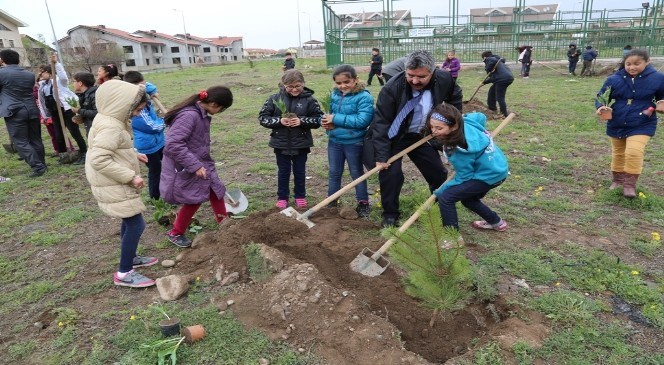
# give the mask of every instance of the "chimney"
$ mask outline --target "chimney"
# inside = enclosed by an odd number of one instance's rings
[[[156,30],[151,30],[148,32],[155,34],[156,34]]]
[[[107,27],[104,25],[98,25],[99,28],[104,29]]]

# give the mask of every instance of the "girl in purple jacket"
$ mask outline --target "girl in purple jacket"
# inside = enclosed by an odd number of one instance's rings
[[[455,82],[456,82],[458,75],[459,71],[461,68],[460,61],[456,58],[455,54],[455,50],[447,51],[447,57],[441,66],[441,69],[444,70],[449,71],[451,75]]]
[[[209,200],[216,219],[219,223],[228,215],[223,200],[226,188],[216,172],[215,163],[210,154],[210,137],[211,115],[217,114],[229,108],[233,102],[233,95],[226,86],[214,86],[193,95],[173,107],[164,117],[165,124],[169,127],[163,152],[162,169],[160,183],[160,191],[162,199],[172,204],[182,204],[172,228],[167,234],[169,241],[179,247],[190,247],[192,242],[184,235],[194,215],[202,203]]]

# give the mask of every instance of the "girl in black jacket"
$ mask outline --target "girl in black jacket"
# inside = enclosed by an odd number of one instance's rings
[[[292,69],[286,71],[282,77],[282,85],[279,93],[270,96],[264,104],[259,113],[259,121],[262,126],[271,129],[269,146],[273,148],[276,158],[278,169],[277,207],[283,209],[288,206],[290,194],[289,183],[292,169],[294,178],[294,195],[296,207],[301,208],[307,208],[305,180],[306,182],[306,167],[307,155],[313,145],[312,129],[320,127],[323,114],[317,100],[313,97],[314,91],[305,87],[304,77],[300,71]]]

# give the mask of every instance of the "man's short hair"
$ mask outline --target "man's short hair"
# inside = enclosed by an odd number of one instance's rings
[[[73,76],[73,80],[82,82],[85,86],[89,88],[93,86],[94,86],[96,79],[95,81],[95,77],[92,73],[86,72],[78,72]]]
[[[482,51],[481,57],[483,58],[492,57],[493,55],[492,51],[484,51],[483,53]]]
[[[411,70],[420,68],[425,67],[431,72],[433,72],[435,68],[435,61],[431,53],[425,50],[416,50],[406,56],[405,64],[405,68]]]
[[[20,58],[19,53],[13,50],[9,49],[5,49],[0,51],[0,57],[5,64],[14,65],[18,65],[20,61]]]
[[[286,51],[285,56],[289,56],[293,54],[291,52],[287,52]]]
[[[372,51],[379,52],[380,51],[379,48],[372,48]]]

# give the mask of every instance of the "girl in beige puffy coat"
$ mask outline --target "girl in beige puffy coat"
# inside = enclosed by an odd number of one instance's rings
[[[136,252],[139,241],[145,227],[145,223],[142,214],[145,208],[140,195],[140,189],[144,187],[144,182],[140,175],[139,161],[146,162],[148,157],[136,152],[133,147],[131,121],[131,116],[138,115],[148,101],[143,87],[117,80],[109,80],[99,87],[96,95],[97,115],[94,119],[88,138],[90,146],[87,155],[85,169],[87,179],[91,186],[92,192],[102,211],[112,217],[121,218],[121,253],[119,269],[114,275],[114,285],[133,287],[145,287],[154,285],[155,281],[135,272],[134,268],[156,264],[158,260],[153,257],[136,256]]]

